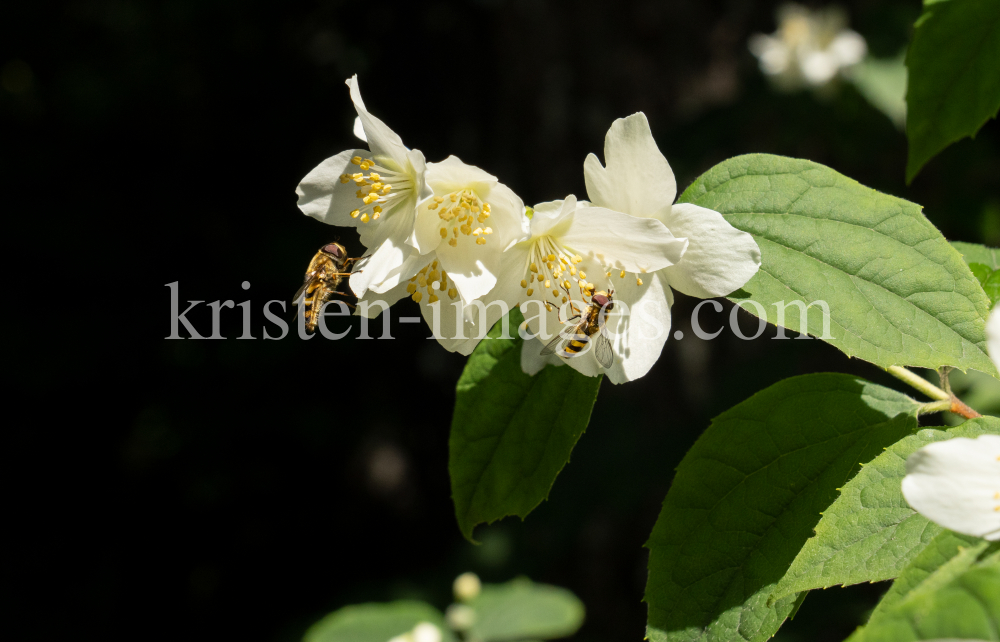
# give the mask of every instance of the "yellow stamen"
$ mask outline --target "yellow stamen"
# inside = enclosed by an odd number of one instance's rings
[[[350,213],[350,215],[352,218],[356,218],[359,216],[360,212],[360,210],[356,209]]]
[[[407,286],[406,290],[408,294],[412,294],[417,291],[416,290],[416,284],[410,282]]]
[[[440,235],[442,239],[447,237],[447,229],[445,228],[440,228]]]
[[[479,245],[485,245],[487,240],[483,237],[478,237],[476,240],[476,244]]]
[[[526,296],[531,296],[533,294],[533,290],[532,288],[528,288],[526,294],[528,295]]]
[[[636,282],[637,282],[637,286],[641,286],[643,283],[641,279],[637,277]]]
[[[522,288],[526,288],[527,286],[527,281],[523,279],[522,279],[520,284]]]
[[[422,293],[420,292],[416,292],[411,297],[413,301],[418,303],[421,301],[422,297]]]
[[[448,296],[453,299],[456,298],[457,294],[457,290],[454,288],[450,288],[448,291]]]

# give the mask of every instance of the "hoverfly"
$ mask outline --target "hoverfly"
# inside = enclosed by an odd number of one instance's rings
[[[335,242],[322,246],[311,260],[306,272],[304,282],[293,298],[293,306],[304,293],[304,313],[306,332],[314,332],[324,305],[334,294],[345,294],[336,290],[344,277],[350,276],[349,267],[360,258],[348,258],[345,247]]]
[[[567,322],[576,319],[580,319],[571,332],[561,332],[543,348],[540,354],[544,356],[554,354],[566,359],[578,356],[584,351],[588,343],[593,339],[595,356],[599,364],[606,369],[613,365],[614,355],[611,343],[604,332],[604,321],[601,317],[601,311],[614,309],[613,290],[608,292],[599,291],[592,294],[590,304],[584,312],[569,318]]]

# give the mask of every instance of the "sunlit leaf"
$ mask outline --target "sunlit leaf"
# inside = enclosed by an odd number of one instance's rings
[[[766,155],[747,155],[725,161],[698,178],[680,199],[721,212],[732,225],[753,235],[761,249],[763,266],[732,301],[747,301],[744,309],[773,323],[822,338],[849,355],[886,367],[896,365],[936,368],[945,365],[974,369],[997,376],[997,370],[986,354],[984,327],[991,306],[979,283],[959,254],[923,215],[920,206],[870,189],[821,165],[809,161]],[[810,307],[804,324],[796,307],[788,304],[797,300],[807,304],[824,300],[829,308],[828,330],[824,326],[824,312],[820,303]],[[782,320],[778,318],[779,302],[786,306]]]
[[[984,540],[964,548],[958,548],[954,556],[934,567],[934,561],[922,557],[913,561],[917,572],[924,575],[922,580],[908,585],[905,594],[892,594],[889,607],[876,609],[866,625],[849,638],[849,642],[913,642],[925,640],[1000,640],[1000,554]]]
[[[761,640],[769,639],[796,606],[795,594],[769,605],[767,600],[814,529],[820,515],[837,497],[837,491],[858,471],[859,463],[869,461],[916,428],[916,402],[902,394],[847,375],[817,374],[785,379],[718,416],[681,462],[650,539],[649,575],[645,599],[649,606],[648,637],[655,642]]]
[[[982,245],[970,243],[953,241],[951,245],[962,255],[964,260],[969,264],[976,263],[982,264],[993,270],[1000,269],[1000,250]]]
[[[909,507],[901,492],[901,482],[906,473],[905,460],[913,453],[930,443],[958,437],[974,438],[984,434],[1000,434],[1000,419],[984,416],[951,429],[926,429],[898,441],[865,465],[861,471],[843,487],[839,497],[825,510],[815,530],[815,536],[809,539],[772,595],[773,600],[808,589],[893,579],[944,530]]]

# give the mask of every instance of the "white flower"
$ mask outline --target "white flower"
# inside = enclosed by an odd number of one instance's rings
[[[453,583],[453,592],[457,601],[464,602],[469,602],[481,593],[482,586],[479,578],[475,573],[467,572],[457,576]]]
[[[360,263],[350,282],[351,287],[360,298],[370,288],[382,293],[394,286],[396,282],[385,283],[396,272],[408,257],[418,201],[431,195],[425,180],[426,165],[422,152],[405,148],[399,136],[366,110],[358,88],[357,77],[353,76],[346,83],[358,114],[354,132],[369,143],[370,152],[361,149],[347,150],[325,160],[305,177],[297,188],[299,208],[306,214],[331,225],[358,227],[362,243],[373,252],[371,256]]]
[[[587,157],[584,167],[588,194],[594,205],[638,217],[655,219],[663,223],[673,236],[687,239],[688,245],[682,257],[650,275],[629,279],[616,286],[615,298],[631,308],[662,309],[666,330],[644,344],[644,352],[628,360],[624,375],[630,380],[646,373],[658,357],[669,334],[671,297],[670,287],[697,298],[709,298],[727,295],[741,287],[756,273],[760,265],[760,251],[752,236],[733,227],[718,212],[690,204],[673,204],[676,193],[676,183],[670,166],[657,147],[644,114],[640,112],[614,122],[606,136],[604,153],[607,168],[592,154]]]
[[[929,444],[911,455],[906,462],[907,473],[902,482],[903,495],[912,508],[930,520],[953,531],[994,541],[1000,540],[1000,435],[981,435],[975,439],[957,438]]]
[[[427,164],[426,181],[434,194],[419,204],[412,244],[403,261],[388,272],[383,282],[361,297],[361,301],[369,304],[367,316],[378,316],[382,307],[371,304],[379,299],[389,306],[407,295],[420,305],[421,312],[440,344],[448,350],[469,355],[477,344],[480,334],[485,335],[491,326],[482,327],[476,308],[468,309],[470,302],[489,293],[495,286],[504,250],[528,235],[528,223],[521,200],[495,177],[476,167],[467,165],[452,155],[442,162]]]
[[[530,224],[530,237],[510,247],[504,254],[497,286],[486,298],[489,302],[502,301],[510,308],[520,303],[528,328],[541,339],[524,341],[521,365],[528,374],[533,374],[548,362],[560,362],[557,356],[541,357],[539,353],[553,337],[575,325],[568,317],[590,306],[592,294],[599,291],[612,292],[616,302],[621,288],[637,287],[621,282],[622,273],[651,273],[680,261],[687,245],[686,239],[674,237],[658,220],[638,218],[600,207],[579,207],[573,195],[563,200],[536,205]],[[649,367],[633,365],[654,361],[663,342],[655,335],[666,331],[657,314],[669,314],[669,310],[646,310],[647,315],[621,314],[621,307],[607,313],[605,334],[611,341],[614,352],[613,365],[605,372],[613,382],[621,384],[645,373]],[[596,376],[605,373],[595,357],[591,347],[565,362],[585,375]],[[489,306],[481,326],[487,328],[499,318],[500,311]]]
[[[427,622],[420,622],[410,631],[393,638],[388,642],[441,642],[443,637],[440,629],[434,624]]]
[[[807,86],[818,87],[824,85],[834,78],[840,70],[860,62],[868,52],[864,38],[854,31],[845,28],[846,19],[842,11],[834,7],[816,11],[791,3],[783,6],[778,10],[778,29],[774,35],[753,34],[748,43],[751,51],[759,60],[761,70],[772,79],[779,88],[791,90]]]
[[[419,203],[414,232],[414,247],[423,255],[435,252],[443,270],[450,276],[463,303],[482,297],[495,287],[503,250],[528,235],[528,224],[522,201],[495,177],[476,167],[467,165],[453,155],[443,161],[428,165],[426,180],[434,196]]]

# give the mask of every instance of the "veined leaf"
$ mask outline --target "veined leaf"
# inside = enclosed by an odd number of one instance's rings
[[[884,367],[895,365],[935,368],[947,365],[999,375],[986,353],[984,329],[990,306],[981,286],[959,254],[923,215],[918,205],[875,191],[814,162],[767,155],[746,155],[722,162],[695,181],[679,199],[719,211],[732,225],[753,235],[762,252],[762,267],[733,302],[749,301],[744,308],[772,323],[820,337],[847,354]],[[792,301],[800,301],[804,306],[823,300],[830,311],[826,316],[821,303],[810,306],[804,322]]]
[[[647,635],[653,642],[767,640],[795,607],[798,596],[791,595],[768,606],[768,598],[812,533],[821,513],[836,497],[838,490],[858,471],[859,463],[872,460],[886,447],[916,430],[917,403],[903,394],[845,374],[814,374],[783,380],[718,416],[681,462],[649,541],[649,576],[645,598],[650,608]]]
[[[1000,58],[1000,4],[995,0],[926,0],[906,60],[909,76],[906,131],[909,142],[909,153],[906,171],[907,182],[911,181],[927,161],[950,144],[967,136],[972,136],[991,118],[995,118],[1000,108],[1000,74],[997,69]]]
[[[849,638],[849,642],[913,642],[925,640],[1000,640],[1000,552],[991,552],[988,542],[982,541],[964,550],[960,548],[956,555],[939,566],[889,607],[875,610],[867,624]],[[985,558],[978,559],[985,552]]]
[[[602,377],[587,377],[568,367],[547,367],[533,377],[521,370],[521,340],[516,329],[524,318],[516,307],[509,316],[511,339],[502,339],[502,321],[495,326],[470,356],[458,385],[449,446],[449,469],[457,519],[462,533],[471,541],[476,524],[493,522],[509,515],[524,517],[546,498],[557,475],[568,461],[573,447],[587,427]]]
[[[965,566],[969,565],[985,550],[987,543],[980,538],[956,533],[945,529],[941,530],[901,573],[895,580],[889,590],[879,602],[868,620],[877,619],[883,612],[899,603],[912,591],[939,568],[957,556],[962,555],[970,555],[970,561]]]
[[[984,434],[1000,434],[1000,418],[981,417],[951,429],[924,429],[893,444],[871,461],[843,487],[839,497],[824,511],[813,536],[805,544],[771,597],[773,601],[809,589],[893,579],[944,530],[909,507],[901,492],[901,482],[906,473],[905,461],[910,455],[930,443],[960,437],[974,438]]]
[[[387,642],[393,638],[411,631],[419,624],[424,622],[432,624],[440,630],[443,642],[456,642],[452,631],[445,625],[443,615],[429,604],[417,601],[396,601],[387,603],[370,603],[348,606],[331,613],[311,627],[304,636],[303,642]]]

